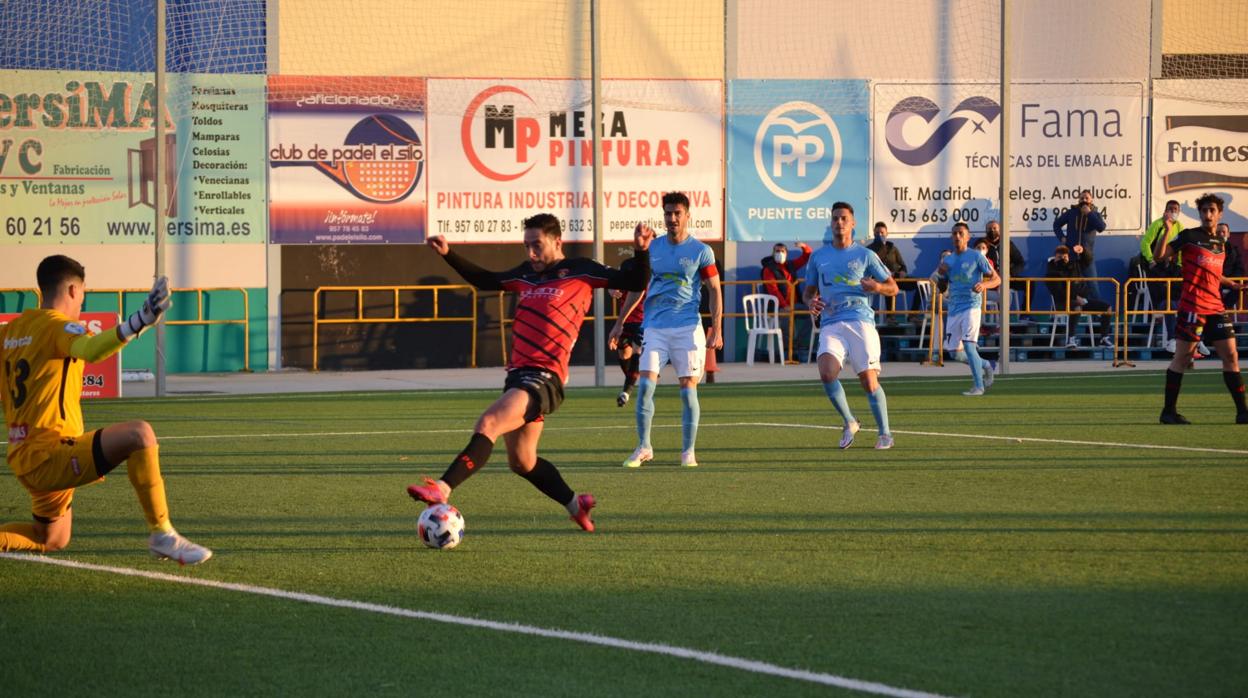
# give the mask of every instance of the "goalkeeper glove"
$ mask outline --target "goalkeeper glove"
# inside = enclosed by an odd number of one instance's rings
[[[162,276],[156,281],[140,309],[129,316],[129,318],[119,326],[119,331],[123,340],[127,341],[140,334],[143,330],[157,322],[159,318],[171,305],[171,299],[166,276]]]

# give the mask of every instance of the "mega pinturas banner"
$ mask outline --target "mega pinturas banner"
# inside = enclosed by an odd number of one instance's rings
[[[848,201],[865,221],[868,212],[869,92],[866,80],[821,81],[791,80],[734,80],[729,83],[728,156],[728,215],[730,239],[741,241],[767,241],[820,240],[830,220],[831,205],[837,201]],[[859,223],[858,230],[870,232],[870,224]]]
[[[1174,96],[1156,97],[1153,102],[1152,185],[1151,218],[1160,217],[1168,200],[1178,200],[1181,205],[1181,216],[1189,225],[1196,225],[1200,219],[1194,200],[1206,192],[1217,194],[1227,202],[1222,219],[1235,231],[1248,230],[1248,218],[1239,199],[1248,198],[1248,113],[1234,106],[1213,104],[1207,99],[1210,80],[1159,80],[1154,83],[1155,93]],[[1217,90],[1241,94],[1248,90],[1248,80],[1218,80]],[[1183,94],[1206,95],[1205,100],[1183,99]]]
[[[420,243],[425,239],[426,195],[426,88],[424,78],[381,78],[275,75],[269,77],[270,240],[280,244]]]
[[[662,233],[662,193],[684,191],[691,200],[689,230],[701,240],[723,239],[722,82],[711,80],[604,80],[602,113],[595,119],[591,109],[589,80],[513,80],[429,79],[430,174],[429,179],[429,232],[457,242],[514,242],[522,240],[522,219],[539,212],[553,213],[564,222],[564,241],[592,241],[592,169],[595,158],[602,159],[604,200],[603,239],[612,242],[631,240],[636,223],[645,222]],[[600,152],[593,151],[593,128],[601,129]]]
[[[1143,84],[1139,83],[1029,83],[1011,85],[1010,138],[1010,230],[1051,233],[1053,220],[1077,200],[1081,191],[1089,189],[1111,232],[1137,234],[1143,224],[1144,180]],[[966,222],[974,233],[982,230],[986,221],[1000,217],[999,183],[1001,107],[996,84],[874,83],[873,192],[872,219],[886,222],[894,234],[947,233],[955,222]]]
[[[163,233],[170,243],[262,243],[265,212],[263,158],[264,76],[171,74],[163,106],[167,128],[163,172],[156,172],[156,91],[149,74],[123,73],[0,70],[0,216],[5,244],[151,243],[159,178],[166,218]]]

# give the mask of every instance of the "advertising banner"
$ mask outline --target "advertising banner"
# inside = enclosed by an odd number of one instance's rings
[[[155,194],[155,89],[148,74],[5,70],[0,72],[0,191],[4,244],[140,243],[153,241]],[[161,174],[166,206],[165,236],[169,243],[264,243],[263,226],[265,211],[263,158],[264,76],[171,74],[164,108],[167,123],[165,172]]]
[[[82,380],[82,398],[88,399],[121,397],[121,358],[119,352],[98,363],[88,363],[84,365]],[[106,331],[113,331],[119,323],[118,314],[103,312],[81,312],[80,321],[93,335]],[[0,326],[18,317],[19,313],[0,313]]]
[[[878,83],[874,85],[875,134],[873,141],[873,219],[887,222],[893,234],[947,233],[955,222],[966,222],[975,233],[1000,214],[999,172],[1001,111],[996,84],[934,84]],[[1053,220],[1078,199],[1081,190],[1090,190],[1110,232],[1138,233],[1143,223],[1143,85],[1138,83],[1012,84],[1010,164],[1011,231],[1052,232]]]
[[[723,238],[722,82],[707,80],[603,80],[603,112],[596,121],[590,111],[590,83],[586,80],[487,80],[429,79],[430,128],[429,231],[453,241],[483,243],[522,241],[522,219],[539,212],[553,213],[564,222],[564,241],[592,241],[592,169],[595,156],[592,144],[594,123],[600,128],[604,197],[604,239],[609,242],[631,241],[635,225],[642,220],[662,232],[662,193],[683,190],[691,200],[689,231],[700,240],[718,240]]]
[[[739,241],[774,241],[813,240],[822,238],[829,221],[832,202],[848,201],[864,220],[867,214],[869,141],[869,93],[867,81],[736,80],[729,83],[728,152],[728,210],[729,238]]]
[[[425,82],[423,78],[396,78],[313,77],[274,75],[269,78],[270,241],[279,244],[419,243],[425,240],[426,194],[426,163]]]
[[[1243,200],[1248,199],[1248,114],[1241,108],[1173,98],[1155,98],[1154,103],[1154,120],[1152,154],[1152,199],[1149,218],[1159,217],[1169,199],[1180,201],[1182,219],[1194,226],[1199,220],[1194,199],[1207,192],[1216,193],[1227,202],[1222,219],[1235,232],[1248,230],[1248,211],[1244,210]],[[1167,94],[1198,93],[1209,88],[1210,81],[1166,81],[1156,81],[1156,89]],[[1243,93],[1248,87],[1248,81],[1219,81],[1217,89]]]

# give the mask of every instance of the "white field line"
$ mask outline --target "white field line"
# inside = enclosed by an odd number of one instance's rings
[[[987,440],[1021,443],[1026,442],[1067,445],[1084,445],[1114,448],[1213,453],[1237,455],[1248,455],[1248,450],[1131,443],[975,434],[900,430],[892,430],[894,434]],[[201,440],[225,439],[329,437],[465,433],[464,427],[453,429],[348,431],[340,432],[286,432],[159,436],[158,441]],[[821,425],[786,423],[750,422],[702,423],[699,428],[778,427],[839,431],[843,428],[838,425]],[[586,431],[636,429],[632,424],[597,425],[546,427],[543,431]],[[653,429],[680,428],[675,424],[653,424]],[[8,442],[0,442],[1,447]]]
[[[764,662],[663,644],[638,642],[606,636],[416,610],[245,584],[234,583],[127,568],[98,565],[65,559],[26,554],[0,553],[0,558],[24,562],[34,562],[82,570],[93,571],[248,594],[424,621],[429,621],[501,632],[555,639],[685,659],[755,673],[838,687],[870,694],[902,698],[944,698],[940,695],[830,674],[788,668]]]

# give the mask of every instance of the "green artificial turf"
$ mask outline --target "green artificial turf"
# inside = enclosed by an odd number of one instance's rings
[[[632,407],[615,408],[613,389],[569,389],[566,403],[547,421],[540,449],[575,489],[597,495],[596,534],[580,533],[561,508],[508,470],[501,443],[489,465],[451,498],[467,520],[466,539],[453,551],[426,550],[414,535],[419,508],[403,493],[406,484],[441,474],[497,391],[133,399],[87,404],[88,428],[140,417],[156,427],[174,524],[217,555],[199,568],[180,568],[148,558],[140,511],[122,471],[76,493],[73,543],[51,558],[300,592],[345,600],[661,644],[916,691],[971,696],[1245,695],[1248,684],[1248,426],[1238,426],[1218,372],[1201,372],[1186,379],[1180,408],[1194,426],[1157,425],[1162,377],[1154,373],[1004,377],[981,399],[960,396],[970,380],[884,379],[897,447],[874,451],[874,421],[858,386],[846,382],[851,405],[864,426],[851,450],[839,451],[837,420],[818,383],[702,386],[698,469],[679,467],[680,401],[673,386],[661,386],[656,397],[655,460],[634,471],[619,466],[636,444]],[[414,695],[443,690],[458,695],[863,695],[854,691],[675,657],[113,574],[0,558],[0,685],[6,695],[252,695]],[[30,503],[8,472],[0,476],[0,521],[28,520]]]

